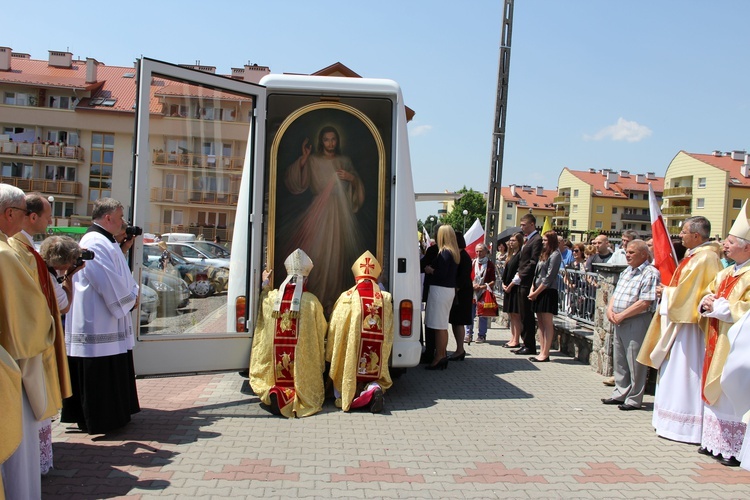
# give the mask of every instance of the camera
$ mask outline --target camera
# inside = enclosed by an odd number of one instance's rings
[[[143,230],[141,227],[135,226],[128,226],[125,231],[128,238],[128,239],[135,236],[139,236],[143,234]]]
[[[85,260],[93,260],[95,257],[95,253],[91,250],[83,249],[82,248],[81,253],[76,262],[76,267],[78,267],[82,266]]]

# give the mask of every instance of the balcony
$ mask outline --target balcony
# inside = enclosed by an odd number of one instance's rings
[[[152,152],[152,165],[176,166],[211,169],[219,168],[225,170],[230,170],[241,171],[244,164],[244,157],[230,156],[204,155],[189,153],[166,153],[158,150]]]
[[[17,187],[26,192],[38,192],[48,194],[68,195],[80,197],[82,192],[82,186],[80,182],[64,181],[59,181],[43,179],[28,179],[17,177],[8,177],[0,176],[0,183],[6,183]]]
[[[231,207],[236,207],[238,200],[238,193],[222,193],[214,192],[192,191],[168,188],[152,187],[150,199],[155,202],[179,203],[186,204],[217,205]]]
[[[213,241],[217,235],[223,241],[231,241],[233,232],[233,226],[225,227],[201,226],[190,224],[189,226],[154,223],[148,226],[148,232],[156,234],[172,233],[176,232],[181,233],[189,233],[198,236],[202,235],[206,241]]]
[[[662,210],[662,214],[665,216],[669,216],[672,218],[687,217],[691,215],[692,211],[692,206],[673,206],[671,207],[667,207]]]
[[[662,198],[692,198],[692,187],[674,187],[664,189],[663,193]]]
[[[667,228],[669,235],[673,236],[675,235],[679,235],[681,231],[682,227],[680,226],[670,226]]]
[[[556,204],[566,204],[570,203],[570,196],[568,195],[566,196],[558,196],[553,199],[553,203]]]
[[[83,148],[75,146],[64,146],[40,143],[18,143],[10,141],[0,141],[0,154],[9,155],[15,155],[27,157],[66,159],[80,161],[84,161],[84,152]]]
[[[625,213],[621,213],[621,220],[624,221],[649,222],[650,222],[650,214],[641,214]]]

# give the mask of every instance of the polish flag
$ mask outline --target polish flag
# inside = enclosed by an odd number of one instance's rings
[[[656,199],[651,183],[649,183],[649,206],[652,229],[654,266],[659,270],[661,277],[661,282],[667,285],[671,282],[672,276],[677,267],[677,257],[670,237],[663,219],[661,211]]]
[[[464,237],[467,245],[466,250],[472,259],[476,258],[475,246],[480,243],[483,243],[485,232],[478,217],[470,228],[465,232]]]

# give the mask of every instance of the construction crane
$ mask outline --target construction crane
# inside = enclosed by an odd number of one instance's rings
[[[492,148],[485,229],[485,244],[491,244],[491,248],[496,252],[496,241],[501,215],[500,204],[506,117],[511,44],[514,0],[504,0],[497,89],[495,113],[493,128]]]

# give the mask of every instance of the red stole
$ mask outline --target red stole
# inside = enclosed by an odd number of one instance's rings
[[[707,404],[708,402],[703,391],[705,387],[708,373],[715,350],[718,339],[719,329],[719,320],[716,318],[709,318],[709,324],[702,376],[702,398]],[[727,276],[720,284],[716,294],[716,298],[727,298],[736,284],[738,283],[742,275],[738,274],[737,276]]]
[[[382,348],[384,340],[383,325],[383,304],[381,291],[376,282],[365,277],[359,281],[356,286],[360,299],[362,322],[360,326],[360,344],[357,371],[357,381],[374,381],[380,379],[382,363],[388,361],[382,359]]]
[[[288,283],[283,292],[280,310],[275,320],[273,353],[274,361],[275,385],[269,390],[277,395],[279,408],[283,408],[294,400],[295,396],[294,371],[296,348],[298,337],[298,327],[299,319],[297,314],[291,311],[291,305],[295,289],[295,283]]]
[[[674,272],[669,286],[674,287],[678,285],[681,274],[682,271],[690,259],[694,257],[695,253],[692,254],[683,258],[683,259],[679,264]]]
[[[50,312],[54,314],[56,311],[53,304],[57,301],[55,293],[51,282],[51,278],[45,261],[33,246],[23,243],[32,253],[36,259],[38,279],[40,284],[41,289],[46,298]]]

